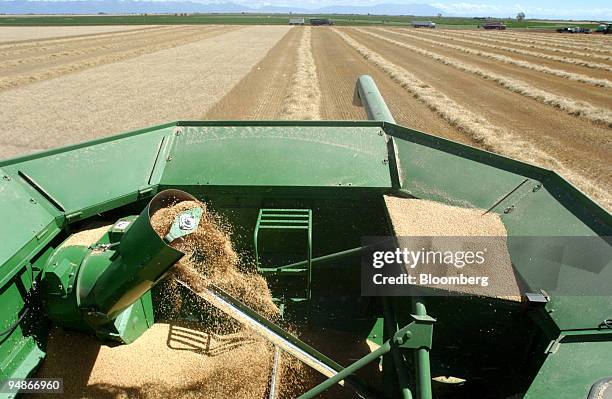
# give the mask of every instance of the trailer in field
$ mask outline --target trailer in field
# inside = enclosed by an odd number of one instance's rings
[[[310,18],[309,23],[314,26],[325,25],[329,25],[329,26],[333,25],[333,23],[330,19],[324,18]]]
[[[506,29],[506,25],[504,23],[500,22],[488,22],[483,25],[483,28],[487,30],[504,30]]]
[[[293,18],[289,18],[289,25],[304,25],[305,23],[305,18],[303,17],[291,17]]]
[[[416,28],[429,28],[433,29],[437,26],[436,25],[434,22],[430,21],[412,21],[412,26]]]

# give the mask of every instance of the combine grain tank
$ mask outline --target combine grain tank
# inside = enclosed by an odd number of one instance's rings
[[[270,395],[277,393],[277,356],[292,356],[322,376],[296,393],[302,398],[337,397],[343,394],[375,398],[490,398],[565,399],[609,397],[612,374],[612,267],[610,260],[611,215],[552,171],[397,125],[370,77],[361,76],[356,89],[370,121],[194,121],[175,122],[0,162],[0,313],[0,379],[34,376],[38,367],[68,347],[47,347],[50,325],[87,332],[93,340],[111,340],[134,346],[156,318],[169,317],[160,306],[162,294],[156,285],[184,254],[168,245],[197,229],[203,209],[196,205],[176,216],[166,237],[153,234],[150,216],[157,209],[178,200],[198,198],[233,225],[235,249],[255,260],[256,270],[267,280],[277,304],[285,311],[283,320],[273,322],[222,290],[211,287],[196,297],[187,281],[179,282],[184,301],[195,305],[188,313],[171,316],[206,326],[211,320],[206,306],[195,306],[203,300],[273,343],[277,350],[270,366]],[[368,281],[373,244],[364,237],[385,237],[398,244],[407,235],[409,243],[434,242],[435,235],[455,235],[473,229],[503,238],[504,247],[491,247],[494,261],[506,260],[489,278],[503,277],[498,292],[468,292],[452,286],[443,296],[438,287],[409,283],[410,295],[388,291],[368,292]],[[85,359],[71,352],[73,365],[86,368]],[[495,229],[478,230],[486,219]]]

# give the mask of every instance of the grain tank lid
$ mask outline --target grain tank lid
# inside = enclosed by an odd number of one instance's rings
[[[158,157],[158,153],[164,136],[172,132],[172,128],[152,128],[145,132],[132,132],[103,139],[0,162],[5,173],[24,184],[28,190],[39,193],[49,207],[68,216],[77,214],[79,218],[86,218],[113,207],[131,202],[137,197],[140,190],[151,185],[149,181]]]
[[[345,187],[388,188],[392,187],[387,141],[380,124],[367,121],[358,123],[336,122],[285,122],[285,125],[273,124],[267,126],[255,123],[232,126],[182,126],[182,133],[173,140],[172,161],[166,164],[161,181],[162,186],[193,186],[197,185],[255,187]]]

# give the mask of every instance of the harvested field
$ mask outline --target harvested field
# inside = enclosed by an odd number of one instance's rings
[[[561,109],[573,115],[582,116],[591,121],[609,126],[612,126],[612,112],[605,109],[595,107],[591,104],[575,102],[529,85],[525,82],[498,74],[489,70],[482,69],[473,64],[465,63],[456,58],[446,57],[438,53],[427,50],[388,38],[371,31],[366,31],[358,28],[359,32],[364,32],[372,36],[386,41],[395,45],[409,49],[417,53],[431,58],[446,65],[452,66],[460,70],[477,75],[490,80],[494,81],[503,87],[515,92],[537,100],[541,102]]]
[[[15,148],[23,148],[23,154],[29,146],[48,148],[59,146],[178,119],[196,119],[234,87],[286,32],[288,27],[247,27],[243,28],[225,27],[214,36],[186,44],[144,55],[121,62],[107,64],[75,73],[0,92],[0,120],[12,126],[11,132],[0,137],[0,153],[2,157],[14,156],[20,152],[8,152]],[[40,127],[44,120],[44,132]]]
[[[581,42],[574,42],[570,40],[558,40],[554,39],[554,36],[548,35],[544,37],[536,36],[532,34],[508,32],[500,33],[487,32],[487,33],[468,31],[462,31],[461,34],[472,37],[479,38],[488,38],[500,40],[508,44],[517,43],[527,43],[536,44],[552,48],[581,50],[585,50],[589,52],[602,53],[612,53],[612,50],[606,49],[605,46],[600,46],[596,43],[589,42],[581,44]],[[457,33],[459,32],[445,30],[444,33]]]
[[[570,55],[582,57],[587,57],[609,61],[612,61],[612,56],[596,54],[592,52],[584,52],[576,50],[566,49],[561,48],[548,45],[537,40],[509,38],[511,39],[509,41],[507,37],[499,38],[487,37],[483,35],[476,35],[470,32],[463,32],[443,31],[444,37],[455,37],[472,39],[476,39],[490,43],[500,44],[506,46],[510,45],[518,48],[535,49],[547,53],[555,53],[565,55]]]
[[[20,48],[12,51],[3,49],[3,61],[0,61],[0,90],[23,86],[37,81],[51,78],[106,64],[120,61],[194,42],[228,32],[228,28],[218,27],[172,27],[168,28],[116,35],[93,39],[85,39],[77,41],[62,42],[33,48],[37,55],[31,56],[32,47],[28,49]]]
[[[111,32],[115,32],[131,30],[140,30],[148,28],[153,26],[114,25],[112,26],[76,26],[54,27],[5,27],[7,26],[0,27],[0,43],[52,38],[90,35]]]
[[[504,55],[489,51],[484,51],[450,43],[443,41],[429,39],[420,35],[409,33],[400,33],[424,42],[449,48],[472,55],[489,58],[505,63],[519,66],[528,69],[565,78],[571,80],[605,88],[612,88],[612,81],[606,78],[598,78],[589,76],[579,72],[574,72],[567,69],[560,69],[556,67],[546,66],[544,60],[537,63]]]
[[[305,120],[320,120],[321,94],[317,77],[316,68],[312,53],[312,27],[304,27],[302,37],[297,52],[297,62],[296,71],[293,77],[292,90],[286,98],[286,102],[283,114],[286,119]]]
[[[491,44],[481,39],[477,40],[472,40],[468,38],[463,38],[444,34],[444,35],[426,33],[432,37],[444,37],[442,38],[465,44],[488,48],[521,55],[532,56],[539,59],[543,59],[581,66],[594,69],[599,69],[610,72],[612,68],[610,65],[577,58],[572,58],[567,56],[551,55],[542,52],[505,46],[500,44]],[[587,53],[586,57],[591,57]]]
[[[13,127],[0,137],[0,156],[12,156],[177,119],[363,119],[367,116],[355,97],[355,81],[360,74],[371,74],[399,124],[555,169],[606,206],[611,207],[612,167],[609,161],[612,148],[611,128],[612,52],[609,38],[566,36],[530,32],[418,31],[399,28],[347,28],[200,26],[160,26],[100,33],[84,30],[78,36],[0,44],[0,121]]]

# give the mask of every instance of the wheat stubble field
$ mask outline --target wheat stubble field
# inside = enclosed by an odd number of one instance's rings
[[[173,26],[63,28],[0,28],[0,123],[7,127],[0,137],[0,158],[6,158],[179,119],[366,119],[365,111],[354,102],[355,81],[360,74],[372,75],[399,124],[555,170],[608,209],[612,207],[612,38],[600,35],[580,36],[521,32],[455,31],[376,27],[202,26]]]

